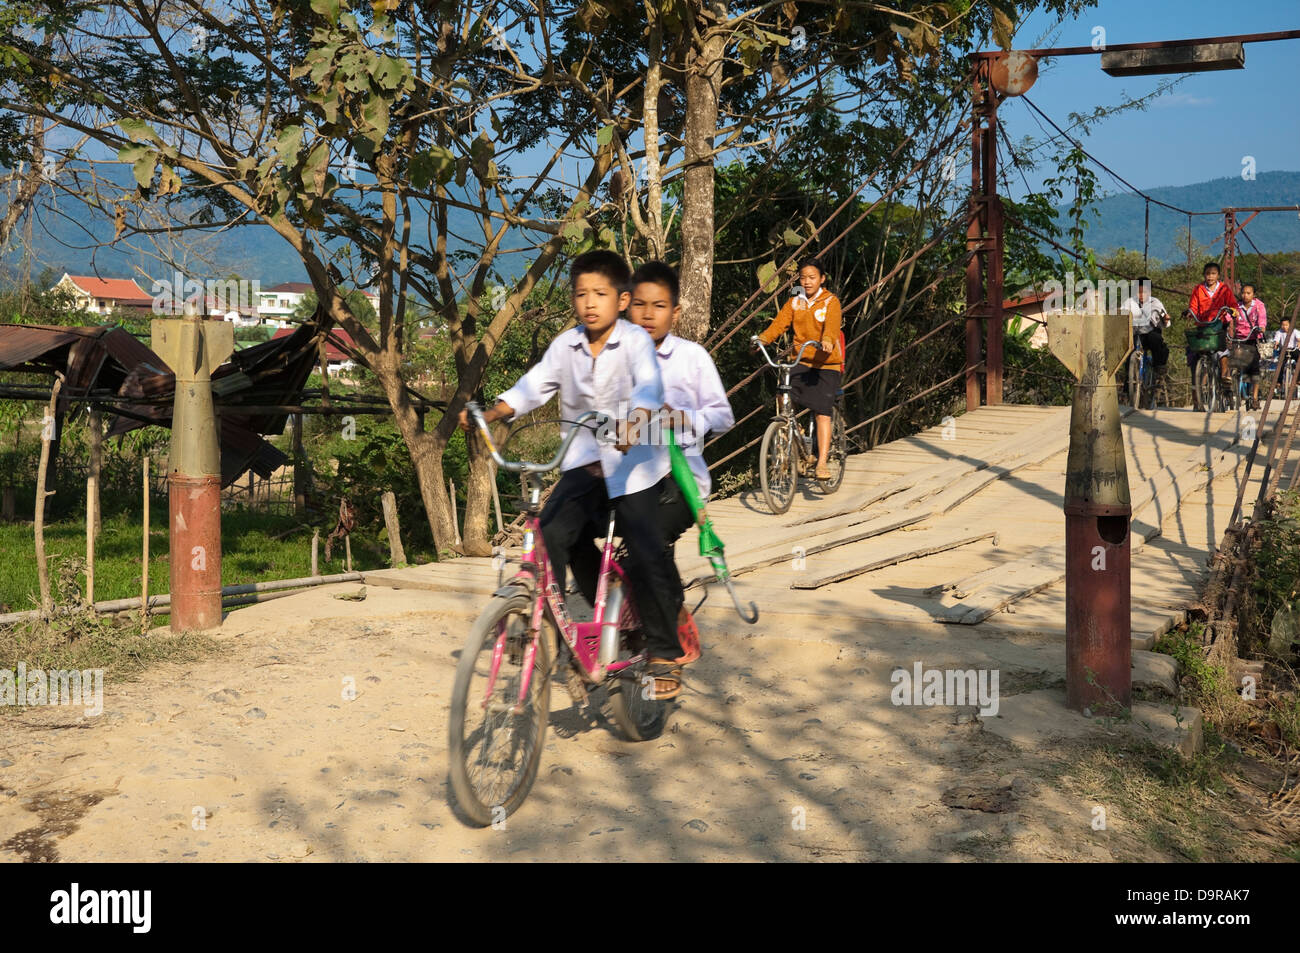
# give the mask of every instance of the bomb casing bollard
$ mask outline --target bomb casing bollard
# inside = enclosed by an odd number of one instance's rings
[[[1064,507],[1066,526],[1066,645],[1067,707],[1112,715],[1131,705],[1131,604],[1130,539],[1131,502],[1119,408],[1117,376],[1132,348],[1131,320],[1127,315],[1110,315],[1099,312],[1067,311],[1047,314],[1049,346],[1053,354],[1075,375]]]
[[[172,631],[205,630],[219,627],[222,620],[221,589],[221,471],[217,421],[213,407],[210,372],[228,358],[233,350],[233,326],[224,321],[205,321],[190,307],[182,319],[155,319],[152,323],[152,348],[174,372],[175,384],[168,477],[169,513],[171,620]]]

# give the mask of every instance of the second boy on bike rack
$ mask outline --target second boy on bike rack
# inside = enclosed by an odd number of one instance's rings
[[[621,433],[612,440],[600,440],[591,432],[578,434],[561,465],[562,474],[538,520],[547,550],[561,587],[567,565],[587,601],[594,603],[600,556],[589,530],[607,521],[607,506],[612,506],[628,556],[625,567],[634,591],[650,662],[646,672],[654,678],[656,699],[669,700],[681,692],[677,621],[684,594],[665,551],[658,513],[659,501],[671,480],[667,447],[640,441],[664,403],[664,390],[653,341],[642,328],[620,317],[629,304],[629,269],[619,254],[599,249],[577,256],[571,268],[572,301],[578,326],[556,336],[540,360],[483,415],[488,424],[542,407],[558,390],[561,420],[570,421],[593,410],[613,418]],[[460,411],[460,425],[469,430],[466,411]]]
[[[675,437],[684,452],[702,499],[707,500],[712,480],[703,456],[704,440],[707,434],[725,432],[736,422],[717,368],[706,350],[700,344],[677,337],[672,331],[681,315],[679,280],[674,268],[657,260],[642,264],[632,275],[628,318],[646,330],[654,340],[665,392],[665,409],[674,427]],[[674,551],[676,542],[695,522],[691,509],[674,483],[660,500],[660,518],[669,552]],[[683,603],[678,620],[679,640],[687,652],[678,660],[685,664],[699,659],[699,636],[693,619]]]

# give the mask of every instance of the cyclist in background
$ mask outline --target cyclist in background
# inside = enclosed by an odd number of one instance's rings
[[[1170,323],[1170,319],[1161,301],[1151,296],[1151,278],[1144,276],[1137,279],[1136,298],[1130,297],[1120,307],[1131,315],[1134,337],[1138,340],[1135,346],[1144,348],[1151,353],[1155,378],[1154,385],[1157,394],[1163,386],[1167,390],[1167,375],[1168,347],[1163,339],[1162,329]]]
[[[1204,282],[1196,286],[1190,298],[1188,307],[1182,314],[1193,319],[1197,325],[1204,327],[1215,323],[1222,308],[1235,309],[1238,304],[1230,286],[1220,280],[1220,267],[1217,262],[1209,261],[1203,267]],[[1191,377],[1195,381],[1195,367],[1199,352],[1189,348],[1186,355],[1187,364]],[[1222,363],[1228,352],[1226,347],[1214,350],[1214,355]],[[1199,398],[1193,387],[1194,403],[1199,404]],[[1230,388],[1230,381],[1225,385],[1225,391]],[[1221,363],[1221,368],[1227,365]]]
[[[769,327],[757,336],[765,344],[770,344],[793,324],[793,349],[797,353],[806,341],[818,342],[818,350],[806,353],[801,363],[803,367],[791,376],[791,396],[797,405],[810,409],[817,419],[817,451],[816,478],[823,480],[831,479],[828,463],[831,436],[833,407],[841,384],[844,358],[841,333],[841,307],[839,299],[825,287],[826,275],[819,259],[811,258],[801,263],[796,297],[785,304]]]
[[[1274,332],[1272,339],[1274,350],[1274,361],[1286,361],[1294,367],[1300,354],[1300,331],[1292,329],[1290,318],[1282,317],[1280,330]],[[1281,380],[1287,380],[1285,367]],[[1275,362],[1270,369],[1277,367]],[[1284,393],[1279,396],[1286,397]]]
[[[1266,311],[1263,301],[1255,297],[1254,284],[1246,283],[1242,285],[1241,300],[1234,312],[1234,321],[1231,329],[1234,339],[1249,341],[1248,347],[1254,352],[1252,362],[1244,372],[1249,378],[1253,387],[1249,408],[1257,411],[1260,373],[1260,358],[1258,348],[1258,342],[1263,339],[1267,320]],[[1221,373],[1226,381],[1229,377],[1228,360],[1226,356],[1221,359]]]

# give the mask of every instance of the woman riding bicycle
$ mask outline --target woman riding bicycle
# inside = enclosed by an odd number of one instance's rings
[[[841,340],[841,307],[839,299],[825,287],[826,276],[819,258],[810,258],[801,263],[796,296],[784,305],[772,323],[757,338],[768,345],[793,324],[795,351],[808,341],[818,343],[817,350],[808,352],[800,362],[805,367],[791,376],[791,395],[796,404],[810,410],[816,416],[817,434],[817,452],[816,477],[824,481],[831,478],[828,462],[831,440],[833,406],[840,390],[844,358]]]

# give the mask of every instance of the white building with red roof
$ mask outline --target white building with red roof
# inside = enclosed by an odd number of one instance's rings
[[[313,285],[307,282],[286,282],[260,291],[258,313],[264,322],[283,328],[289,326],[290,319],[307,294],[315,293]],[[363,291],[377,313],[379,308],[379,296],[371,292]]]
[[[133,279],[103,278],[92,276],[75,276],[65,273],[52,290],[69,294],[78,309],[96,315],[107,316],[117,309],[152,311],[153,297],[138,285]]]

